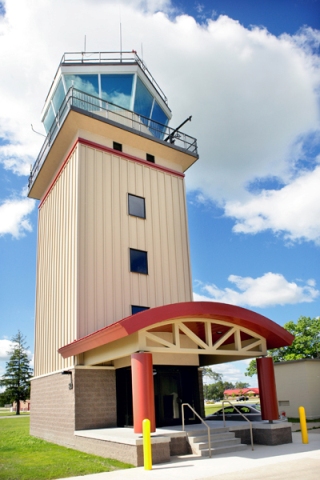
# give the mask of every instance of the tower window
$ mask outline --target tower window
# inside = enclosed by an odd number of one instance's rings
[[[149,307],[140,306],[132,305],[131,307],[132,313],[133,316],[135,314],[149,309]]]
[[[130,248],[130,271],[132,272],[144,274],[148,274],[148,266],[147,253],[148,252]]]
[[[145,211],[145,200],[143,197],[135,196],[137,195],[128,194],[128,209],[129,215],[130,215],[142,218],[146,218]]]
[[[122,152],[122,144],[121,144],[117,142],[113,142],[113,149],[118,151]]]
[[[154,155],[148,154],[147,152],[146,156],[146,160],[152,163],[155,163],[155,159]]]

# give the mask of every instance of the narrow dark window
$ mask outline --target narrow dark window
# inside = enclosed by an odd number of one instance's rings
[[[155,159],[154,155],[148,154],[147,152],[146,156],[146,160],[150,162],[155,163]]]
[[[113,149],[119,151],[123,152],[122,151],[122,144],[121,144],[117,142],[113,142]]]
[[[132,305],[131,307],[132,313],[133,316],[135,314],[149,309],[149,307],[140,306]]]
[[[137,195],[128,194],[128,209],[129,215],[130,215],[142,218],[146,218],[145,211],[145,200],[143,197],[135,196]]]
[[[133,272],[144,274],[148,274],[148,268],[147,253],[148,252],[130,248],[130,271]]]

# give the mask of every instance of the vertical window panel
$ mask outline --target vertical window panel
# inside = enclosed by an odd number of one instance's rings
[[[101,74],[101,98],[121,107],[130,109],[131,101],[133,78],[133,74],[123,74],[125,75],[117,74]]]
[[[142,197],[137,196],[130,194],[128,194],[128,209],[129,215],[130,215],[142,218],[146,218],[145,211],[145,199]]]
[[[132,272],[144,274],[148,274],[148,264],[147,253],[148,252],[130,248],[130,271]]]
[[[153,98],[151,94],[147,89],[138,76],[137,80],[135,97],[134,108],[134,112],[149,118],[151,113],[151,110],[153,102]],[[147,122],[143,119],[142,119],[145,123]]]

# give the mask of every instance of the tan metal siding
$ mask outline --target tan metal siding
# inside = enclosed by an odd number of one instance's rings
[[[192,299],[184,183],[182,178],[117,155],[82,144],[79,148],[79,289],[79,323],[78,336],[82,337],[131,314],[131,304],[152,307],[171,303],[187,301]],[[129,248],[144,250],[148,252],[148,275],[130,273],[129,256]],[[146,220],[128,215],[128,193],[144,197],[146,201]]]
[[[77,153],[75,150],[64,167],[49,194],[39,209],[38,236],[38,244],[36,304],[35,355],[35,377],[71,366],[73,362],[72,358],[64,361],[57,351],[61,346],[71,342],[76,338],[76,305],[77,245],[76,241],[77,235]]]

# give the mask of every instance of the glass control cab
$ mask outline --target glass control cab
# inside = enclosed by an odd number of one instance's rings
[[[167,99],[142,61],[135,52],[108,52],[104,53],[87,53],[83,54],[66,53],[63,57],[45,103],[42,119],[47,135],[58,117],[69,91],[73,90],[73,95],[79,97],[79,107],[83,109],[83,96],[86,95],[85,109],[89,109],[94,112],[100,109],[117,110],[130,111],[135,113],[139,119],[148,129],[150,134],[162,139],[165,128],[160,128],[158,124],[166,127],[171,117],[171,112],[167,104]]]

